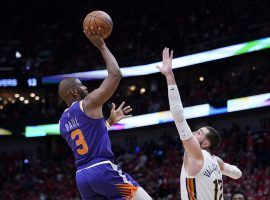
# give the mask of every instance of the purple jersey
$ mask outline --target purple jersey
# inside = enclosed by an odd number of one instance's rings
[[[113,153],[111,149],[111,145],[106,126],[104,118],[96,119],[91,118],[82,111],[80,107],[80,102],[74,102],[69,108],[64,111],[61,117],[59,122],[60,126],[60,132],[72,150],[76,159],[75,163],[78,170],[88,166],[99,162],[108,160],[113,162],[114,157]]]

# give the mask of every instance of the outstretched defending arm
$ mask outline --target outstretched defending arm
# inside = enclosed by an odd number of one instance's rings
[[[237,166],[228,164],[229,163],[225,163],[223,160],[216,156],[217,160],[221,170],[222,174],[229,177],[233,179],[238,179],[242,176],[242,172],[241,171]]]
[[[173,52],[169,53],[169,49],[165,48],[163,51],[163,60],[162,67],[157,67],[160,71],[166,78],[167,83],[168,87],[168,94],[169,100],[170,110],[174,119],[177,129],[184,146],[186,159],[187,168],[191,175],[195,174],[199,172],[203,164],[203,155],[199,143],[195,137],[192,133],[190,128],[185,119],[183,107],[178,89],[175,80],[174,75],[172,69],[172,64]]]

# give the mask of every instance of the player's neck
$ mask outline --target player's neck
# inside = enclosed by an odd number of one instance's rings
[[[206,151],[212,155],[213,155],[210,149],[208,148],[201,148],[201,149]]]
[[[66,103],[69,108],[74,102],[82,100],[82,99],[78,94],[75,98],[75,96],[70,96],[66,99]]]
[[[67,101],[67,106],[69,107],[75,102],[80,100],[74,99]]]

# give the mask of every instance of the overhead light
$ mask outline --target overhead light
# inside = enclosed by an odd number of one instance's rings
[[[24,97],[20,97],[19,100],[22,101],[24,100]]]
[[[30,70],[30,66],[28,65],[24,67],[27,69],[25,70]]]
[[[17,98],[21,97],[20,96],[17,92],[14,96]]]
[[[24,103],[27,104],[29,103],[29,100],[25,99],[27,100],[24,100]]]
[[[11,101],[13,99],[10,97],[8,97],[8,101]]]
[[[6,100],[4,100],[3,103],[5,105],[9,102]]]
[[[204,77],[202,76],[200,77],[199,78],[199,79],[201,82],[204,81]]]
[[[30,96],[31,97],[35,97],[35,93],[31,93]]]
[[[17,50],[15,54],[16,58],[21,58],[22,56],[20,52],[18,51]]]
[[[136,90],[136,86],[134,85],[130,86],[129,88],[132,92]]]
[[[140,90],[140,94],[144,94],[146,91],[146,89],[145,88],[141,88]]]
[[[0,105],[0,109],[2,110],[4,108],[3,105]]]
[[[16,102],[14,99],[10,102],[13,104]]]
[[[35,96],[35,100],[39,101],[38,100],[41,98],[39,96]]]

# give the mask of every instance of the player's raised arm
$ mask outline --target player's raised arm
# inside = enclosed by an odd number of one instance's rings
[[[236,166],[235,165],[231,165],[227,163],[226,164],[223,160],[216,156],[217,160],[221,170],[222,174],[229,177],[233,179],[237,179],[241,178],[242,174],[241,170]]]
[[[185,119],[184,112],[179,92],[177,87],[172,69],[173,50],[170,55],[169,48],[165,48],[162,55],[163,59],[162,67],[158,67],[161,73],[166,77],[168,88],[168,94],[169,100],[170,110],[174,119],[177,129],[184,146],[186,159],[187,159],[187,164],[191,163],[193,164],[189,166],[195,166],[195,169],[187,169],[192,173],[197,173],[200,169],[203,163],[203,155],[199,143],[191,131],[191,130]]]
[[[99,36],[90,36],[90,34],[85,33],[86,35],[89,39],[100,51],[105,61],[108,72],[108,75],[102,83],[99,88],[98,88],[89,94],[87,96],[84,101],[83,105],[87,110],[100,107],[113,95],[122,77],[122,75],[117,62],[115,58],[107,47],[105,43],[101,37]]]

